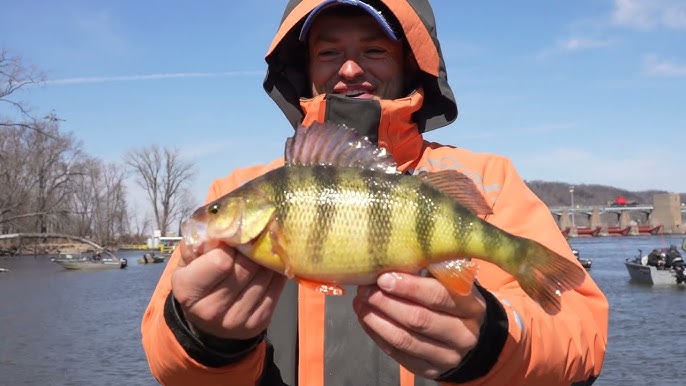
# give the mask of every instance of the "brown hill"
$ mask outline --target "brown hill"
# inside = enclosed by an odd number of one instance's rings
[[[633,191],[603,185],[589,184],[574,185],[574,204],[581,206],[593,206],[608,205],[612,203],[617,196],[625,197],[628,202],[635,202],[639,205],[653,205],[653,195],[668,192],[661,190]],[[534,180],[526,182],[530,189],[550,207],[569,206],[571,202],[570,186],[573,184],[561,182],[551,182]],[[686,193],[680,193],[682,203],[686,201]]]

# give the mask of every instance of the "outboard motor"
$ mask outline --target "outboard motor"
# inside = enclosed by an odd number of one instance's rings
[[[683,258],[679,257],[672,262],[672,267],[675,272],[677,285],[678,284],[682,284],[680,283],[686,282],[686,272],[685,274],[686,267],[684,263]]]

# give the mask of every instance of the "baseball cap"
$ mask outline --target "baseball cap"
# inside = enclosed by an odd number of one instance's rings
[[[393,28],[387,17],[378,8],[373,6],[370,1],[350,0],[326,0],[314,8],[309,14],[305,20],[299,36],[299,41],[305,41],[311,25],[321,11],[339,5],[348,5],[360,7],[372,16],[379,24],[390,39],[396,41],[400,39],[399,35]]]

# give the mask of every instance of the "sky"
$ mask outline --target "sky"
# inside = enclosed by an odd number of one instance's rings
[[[459,116],[453,124],[427,134],[426,139],[510,158],[523,179],[582,184],[601,184],[634,191],[654,189],[686,194],[685,162],[686,154],[686,0],[467,1],[463,0],[436,0],[432,1],[450,84],[458,102]],[[282,155],[285,139],[293,130],[261,85],[267,67],[263,59],[280,21],[286,1],[275,0],[179,2],[159,1],[3,0],[0,28],[0,48],[22,57],[22,63],[43,70],[49,81],[12,96],[28,104],[37,117],[53,111],[60,119],[60,130],[73,133],[89,154],[108,162],[120,163],[125,152],[153,145],[180,149],[185,159],[195,163],[197,175],[193,182],[193,193],[201,203],[212,180],[229,174],[235,168],[264,163]]]

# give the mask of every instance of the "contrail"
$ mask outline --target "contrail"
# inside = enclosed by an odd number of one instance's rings
[[[168,73],[137,75],[110,76],[98,77],[85,77],[65,78],[48,80],[43,83],[47,84],[75,84],[96,83],[111,82],[153,80],[179,78],[221,77],[234,76],[251,76],[264,75],[265,71],[231,71],[227,72],[201,72],[179,73]]]

